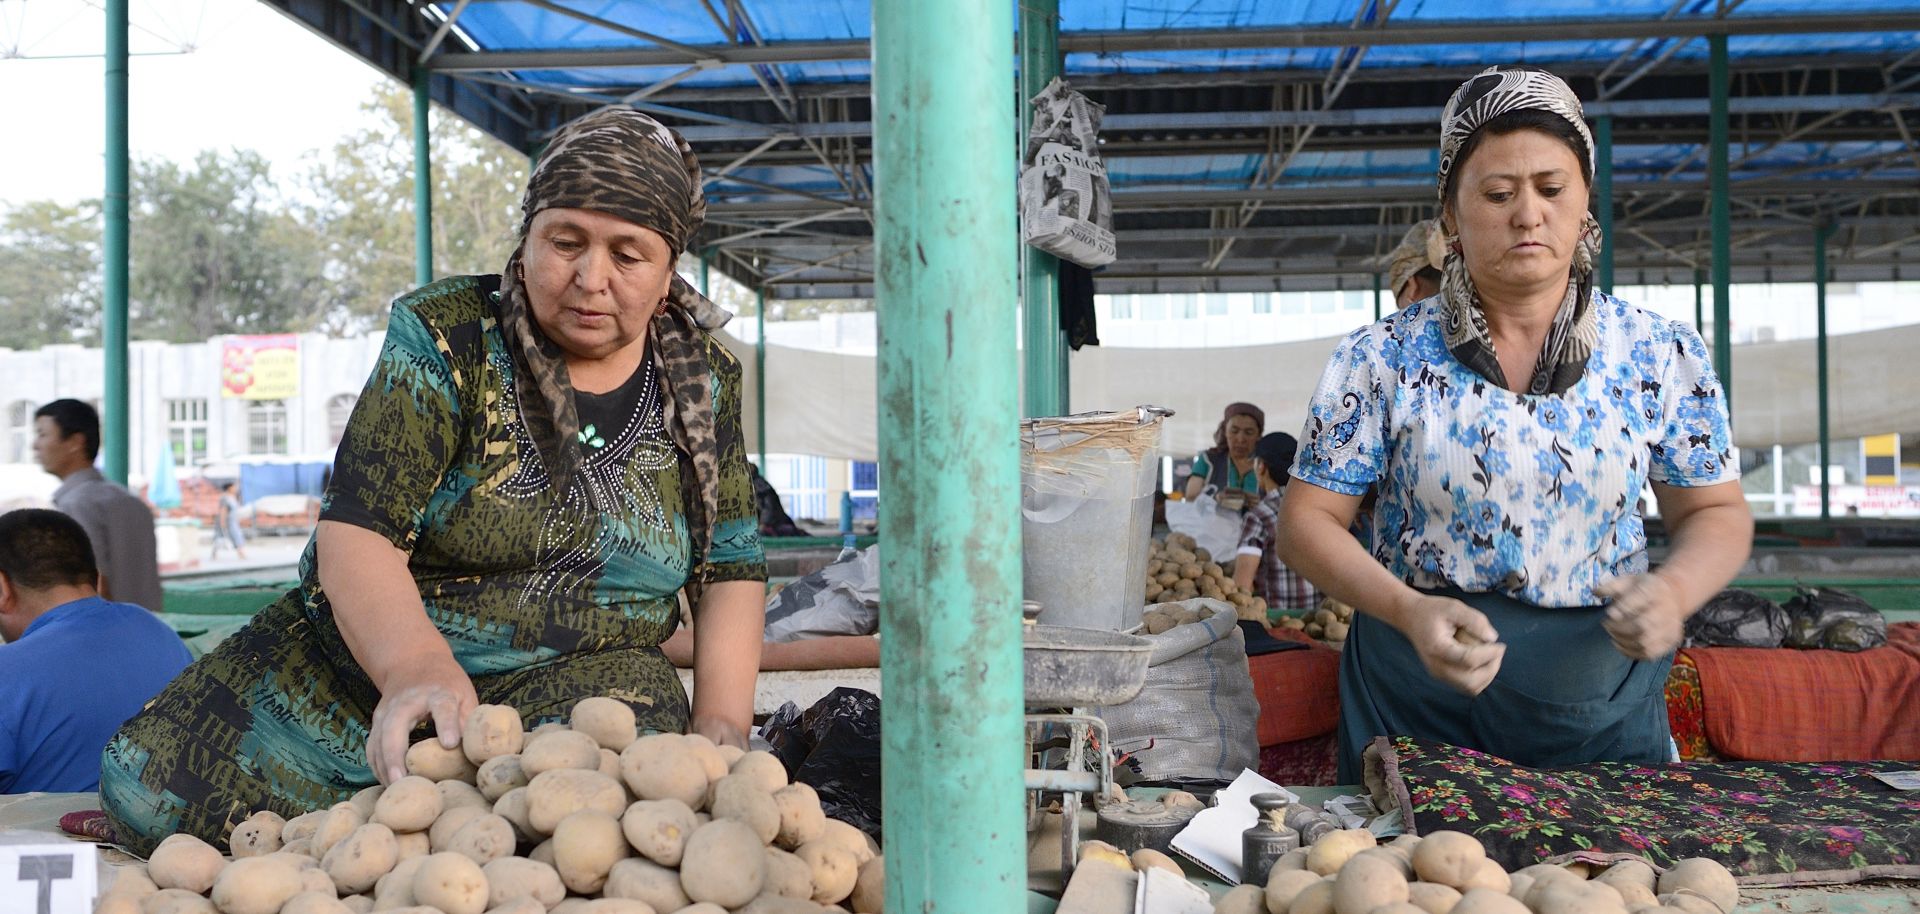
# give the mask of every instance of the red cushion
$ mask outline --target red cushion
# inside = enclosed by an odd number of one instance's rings
[[[1826,650],[1765,649],[1720,647],[1685,649],[1699,672],[1706,734],[1714,749],[1729,758],[1768,761],[1920,760],[1920,624],[1902,623],[1890,626],[1888,645],[1855,653]]]
[[[1307,650],[1290,650],[1249,658],[1249,666],[1256,697],[1261,709],[1257,730],[1258,743],[1263,747],[1321,736],[1336,729],[1339,711],[1338,686],[1339,652],[1306,638],[1303,634],[1280,629],[1271,632],[1276,638],[1307,641],[1312,645]]]

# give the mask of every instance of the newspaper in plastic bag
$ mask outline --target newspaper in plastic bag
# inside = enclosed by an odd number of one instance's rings
[[[1112,207],[1110,183],[1096,146],[1099,124],[1104,108],[1069,88],[1057,77],[1031,102],[1034,112],[1018,187],[1023,241],[1040,249],[1089,268],[1110,264],[1117,256],[1111,216]]]

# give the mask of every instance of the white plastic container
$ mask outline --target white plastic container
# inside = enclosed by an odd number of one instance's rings
[[[1022,426],[1022,478],[1024,597],[1042,603],[1039,623],[1111,631],[1127,630],[1139,624],[1144,608],[1146,552],[1151,531],[1153,497],[1163,420],[1173,412],[1159,407],[1143,406],[1128,410],[1026,420]]]

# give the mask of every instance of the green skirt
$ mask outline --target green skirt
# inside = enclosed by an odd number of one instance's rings
[[[368,727],[379,696],[359,667],[331,659],[346,655],[337,643],[330,646],[305,613],[298,588],[256,614],[254,620],[189,667],[110,740],[102,759],[101,802],[122,844],[144,857],[165,836],[185,832],[224,848],[230,829],[254,811],[270,810],[288,818],[336,803],[377,782],[365,759]],[[656,645],[567,654],[537,665],[472,678],[480,703],[515,706],[528,728],[550,721],[565,721],[577,700],[602,694],[620,698],[635,708],[641,731],[684,732],[688,723],[688,701],[677,674]],[[413,736],[415,742],[432,734],[425,724]]]

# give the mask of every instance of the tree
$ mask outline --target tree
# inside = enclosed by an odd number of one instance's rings
[[[100,213],[97,202],[89,201],[70,207],[47,201],[25,203],[0,218],[0,347],[28,350],[55,343],[97,344],[100,330],[101,276],[99,254]]]
[[[238,150],[228,155],[202,151],[190,169],[169,161],[145,160],[135,163],[131,182],[129,320],[136,337],[181,342],[201,341],[218,334],[313,330],[318,325],[322,262],[320,247],[311,230],[293,214],[289,201],[276,194],[269,164],[258,153]]]
[[[328,257],[325,328],[334,333],[352,333],[383,327],[391,300],[415,287],[414,163],[410,92],[385,84],[361,107],[373,124],[344,138],[334,147],[332,159],[318,162],[308,177],[313,199],[312,219]],[[526,157],[453,116],[435,110],[429,120],[433,189],[433,275],[500,272],[514,247],[528,166]]]

